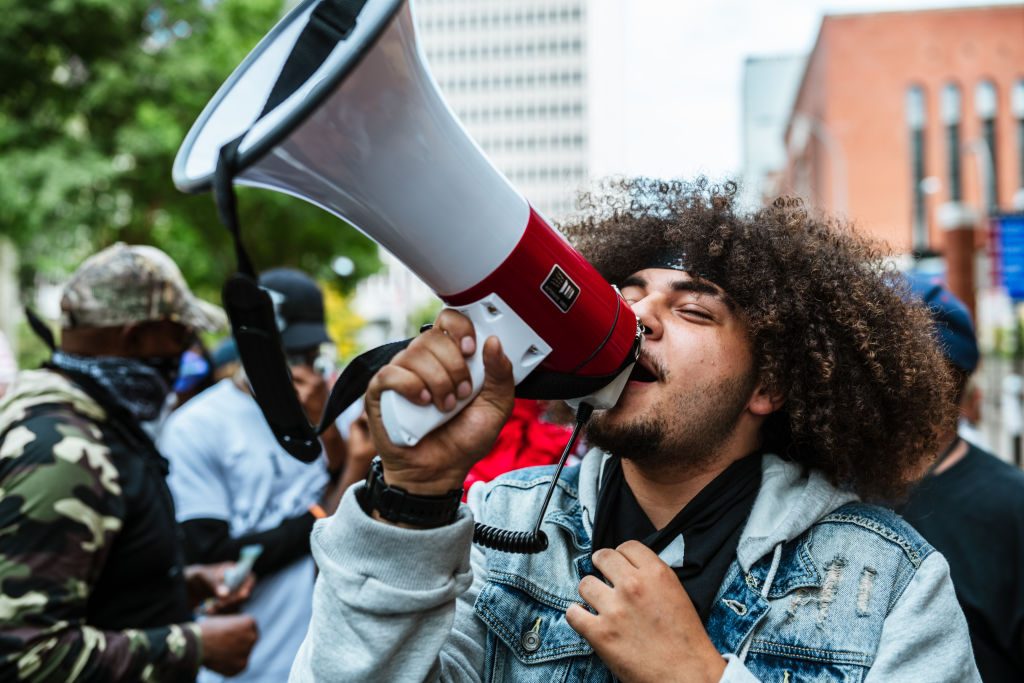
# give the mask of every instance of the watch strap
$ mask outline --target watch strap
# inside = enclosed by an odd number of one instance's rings
[[[426,528],[435,528],[450,524],[456,520],[462,496],[462,489],[453,489],[445,494],[437,496],[428,496],[412,494],[400,487],[390,486],[385,481],[382,463],[379,457],[373,460],[368,474],[365,487],[359,491],[359,502],[367,514],[376,511],[380,517],[388,521]]]

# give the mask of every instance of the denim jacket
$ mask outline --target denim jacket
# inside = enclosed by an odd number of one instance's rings
[[[578,581],[593,569],[590,561],[593,512],[606,455],[593,450],[579,467],[569,468],[561,476],[543,525],[551,546],[536,556],[469,548],[473,521],[514,529],[530,529],[552,474],[552,468],[533,468],[514,472],[471,490],[469,507],[452,526],[431,530],[407,530],[381,524],[365,516],[349,491],[334,518],[316,524],[312,546],[321,571],[314,599],[314,619],[292,670],[291,681],[567,681],[602,682],[614,679],[588,643],[566,623],[565,609],[579,599]],[[822,476],[772,456],[764,457],[762,486],[706,625],[711,640],[729,663],[721,681],[979,681],[963,616],[956,601],[944,559],[895,513],[859,502],[828,484]]]

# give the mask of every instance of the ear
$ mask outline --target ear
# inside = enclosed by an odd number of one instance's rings
[[[769,390],[760,380],[755,388],[748,405],[748,409],[755,415],[765,417],[780,409],[785,404],[785,398],[780,390]]]

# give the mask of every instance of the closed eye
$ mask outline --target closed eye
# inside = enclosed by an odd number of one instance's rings
[[[714,320],[714,317],[704,309],[690,307],[690,308],[679,309],[678,312],[683,315],[695,317],[705,320],[710,321]]]

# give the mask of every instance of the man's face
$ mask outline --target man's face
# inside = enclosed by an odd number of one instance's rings
[[[648,330],[639,363],[615,408],[596,414],[588,431],[591,442],[618,456],[634,460],[701,464],[712,458],[746,411],[757,386],[752,350],[743,320],[721,288],[680,271],[656,268],[641,270],[620,284],[621,293]]]
[[[125,343],[127,351],[126,355],[139,358],[179,358],[189,347],[195,338],[194,332],[189,328],[176,322],[166,321],[152,321],[138,324],[130,327],[127,332],[128,339]]]

